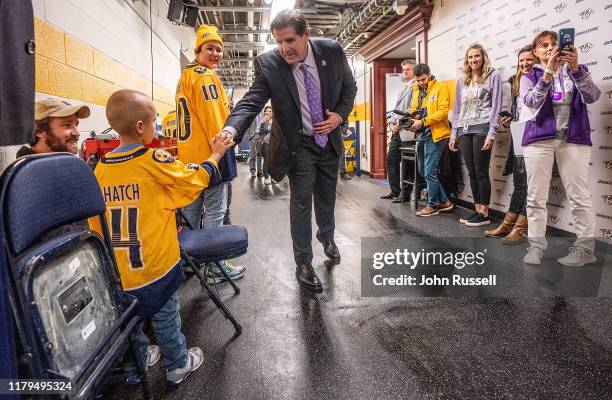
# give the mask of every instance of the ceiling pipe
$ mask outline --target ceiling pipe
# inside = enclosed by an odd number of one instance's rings
[[[197,6],[200,11],[235,12],[271,12],[271,6],[255,6],[251,7],[247,6],[223,6],[220,5],[216,6]]]
[[[268,34],[271,32],[268,30],[258,29],[254,30],[250,30],[244,29],[245,30],[231,29],[226,29],[224,30],[220,30],[219,33],[223,35],[241,35],[264,34]],[[250,13],[248,14],[252,14],[254,13]]]

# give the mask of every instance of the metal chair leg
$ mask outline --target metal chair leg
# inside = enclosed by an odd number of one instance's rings
[[[238,335],[242,334],[242,327],[235,319],[233,315],[227,308],[218,295],[208,283],[205,276],[202,273],[197,267],[197,265],[193,259],[181,249],[181,253],[182,257],[188,264],[198,278],[201,286],[204,291],[208,294],[210,298],[225,318],[229,320],[233,325]]]
[[[142,361],[138,355],[136,349],[133,338],[133,335],[130,335],[129,341],[130,343],[130,349],[134,358],[139,373],[141,377],[141,383],[143,394],[145,400],[151,400],[153,399],[145,365],[143,365]]]

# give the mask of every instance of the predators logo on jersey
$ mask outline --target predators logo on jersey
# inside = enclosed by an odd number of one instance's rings
[[[174,159],[171,154],[166,151],[166,150],[159,148],[153,150],[152,156],[155,161],[162,163],[170,163],[174,162]]]
[[[190,64],[184,69],[177,85],[176,102],[176,116],[178,157],[182,162],[200,164],[208,158],[212,152],[211,147],[212,140],[222,129],[229,114],[229,100],[219,79],[213,70],[196,64]]]

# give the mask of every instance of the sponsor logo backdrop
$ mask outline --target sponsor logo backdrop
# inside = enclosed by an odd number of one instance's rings
[[[535,35],[543,30],[557,31],[562,28],[574,28],[576,33],[575,44],[578,49],[579,63],[587,65],[595,82],[602,91],[600,99],[595,103],[588,106],[592,131],[591,135],[593,144],[591,162],[590,183],[597,224],[597,234],[612,244],[612,0],[472,0],[464,2],[466,11],[456,18],[457,39],[456,48],[456,62],[459,79],[466,49],[473,43],[481,43],[486,49],[493,66],[501,72],[504,81],[516,72],[517,50],[530,43]],[[512,176],[503,177],[502,173],[510,144],[509,131],[502,127],[498,131],[490,166],[492,190],[491,208],[507,212],[513,190]],[[567,198],[560,177],[552,177],[548,205],[548,224],[557,228],[573,232],[573,223]],[[510,100],[510,86],[504,82],[503,101],[503,110],[509,110]],[[470,186],[465,184],[459,198],[473,202]],[[468,182],[467,170],[462,164],[464,181]]]

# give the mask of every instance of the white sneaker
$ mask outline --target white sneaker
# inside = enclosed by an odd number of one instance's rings
[[[198,369],[202,365],[203,361],[203,353],[201,349],[197,347],[194,347],[189,349],[187,356],[187,361],[185,366],[168,372],[166,372],[166,383],[170,385],[178,385],[186,379],[190,374],[192,372]]]
[[[533,265],[537,265],[541,264],[541,259],[543,255],[543,249],[539,247],[534,246],[530,246],[527,253],[524,257],[524,263]]]
[[[264,180],[264,184],[266,185],[270,185],[272,183],[270,178],[265,178]]]
[[[573,246],[569,248],[569,254],[566,256],[557,260],[561,264],[565,266],[583,266],[589,264],[596,263],[597,259],[593,254],[580,247],[573,247]]]

